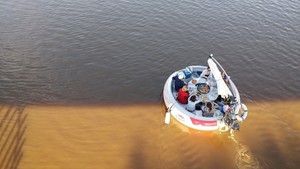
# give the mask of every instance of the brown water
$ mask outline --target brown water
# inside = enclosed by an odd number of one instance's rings
[[[2,121],[0,131],[1,135],[0,146],[0,164],[2,168],[14,168],[5,166],[15,166],[19,168],[43,168],[47,169],[84,168],[172,168],[180,169],[185,168],[283,168],[298,168],[300,155],[300,125],[298,121],[300,117],[298,111],[300,107],[299,101],[289,101],[285,102],[271,102],[260,104],[247,104],[251,111],[246,121],[241,124],[241,131],[234,134],[233,138],[228,137],[228,133],[208,132],[201,132],[188,129],[172,119],[169,127],[163,124],[163,114],[164,108],[158,105],[105,106],[28,106],[24,107],[8,106],[2,106],[0,117]],[[118,115],[121,108],[123,115]]]
[[[0,169],[18,168],[22,169],[111,168],[173,168],[206,168],[210,169],[221,168],[264,168],[268,169],[299,168],[300,140],[299,111],[300,85],[299,71],[300,53],[300,7],[298,1],[239,1],[233,0],[221,2],[189,0],[177,1],[116,0],[90,1],[74,0],[52,1],[40,0],[11,0],[0,2]],[[182,126],[173,119],[168,127],[163,124],[165,109],[161,99],[164,82],[172,72],[190,65],[206,65],[206,58],[211,53],[222,64],[240,91],[242,102],[247,104],[250,113],[245,122],[241,124],[241,131],[228,138],[228,133],[198,132]]]

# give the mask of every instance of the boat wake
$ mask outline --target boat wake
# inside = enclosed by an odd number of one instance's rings
[[[235,164],[238,169],[262,169],[258,160],[254,156],[250,149],[245,145],[244,145],[237,140],[234,136],[232,133],[232,135],[228,137],[230,138],[235,142],[237,146],[236,147]]]

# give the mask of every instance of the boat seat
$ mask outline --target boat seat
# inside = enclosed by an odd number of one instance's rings
[[[198,117],[203,117],[203,111],[201,110],[195,110],[194,113],[195,111],[195,116]]]
[[[178,92],[174,91],[172,93],[175,99],[177,100]]]
[[[203,71],[199,71],[195,72],[192,72],[192,75],[190,75],[194,78],[199,78],[202,72]]]

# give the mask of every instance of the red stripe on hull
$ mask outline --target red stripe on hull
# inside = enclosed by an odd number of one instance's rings
[[[191,120],[194,125],[209,126],[217,126],[217,120],[213,121],[207,121],[195,119],[191,117],[190,118]]]

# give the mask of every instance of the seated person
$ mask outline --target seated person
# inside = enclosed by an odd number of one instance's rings
[[[191,79],[193,80],[189,81],[188,85],[188,89],[190,94],[196,94],[197,92],[197,80],[195,79]]]
[[[212,104],[211,102],[207,102],[203,112],[203,116],[206,117],[213,117],[214,115],[215,107],[219,106],[215,103]]]
[[[196,116],[202,116],[203,112],[201,109],[201,106],[196,106],[195,108],[195,112]]]
[[[207,79],[210,75],[211,70],[209,66],[208,66],[206,70],[205,70],[201,73],[200,77],[203,78]]]
[[[205,103],[204,103],[200,101],[201,102],[196,103],[195,108],[197,110],[203,110],[204,108]]]
[[[198,102],[202,100],[201,93],[199,92],[197,92],[196,97],[196,99]]]
[[[226,119],[228,115],[231,110],[231,108],[230,104],[225,104],[227,105],[224,105],[222,110],[221,111],[224,115],[225,113],[224,118]]]
[[[227,111],[227,106],[226,106],[225,105],[228,105],[230,104],[230,98],[226,98],[224,99],[219,95],[217,99],[214,101],[218,104],[218,108],[216,109],[218,109],[225,115],[226,112],[224,109],[224,106],[225,106],[225,108]]]
[[[178,73],[178,75],[174,77],[173,76],[173,80],[175,80],[175,90],[178,92],[180,88],[181,88],[187,84],[184,82],[184,77],[183,73]]]
[[[197,102],[197,98],[196,95],[193,95],[189,97],[188,102],[186,109],[191,112],[193,112],[195,110],[195,106]]]
[[[189,94],[188,92],[188,88],[187,86],[183,86],[180,90],[179,88],[177,99],[179,103],[186,104],[188,103]]]
[[[226,75],[226,74],[223,70],[222,74],[221,74],[224,81],[228,86],[229,80],[230,77]]]
[[[223,99],[224,100],[221,96],[222,95],[218,95],[217,99],[215,101],[216,103],[221,104],[222,104]]]

